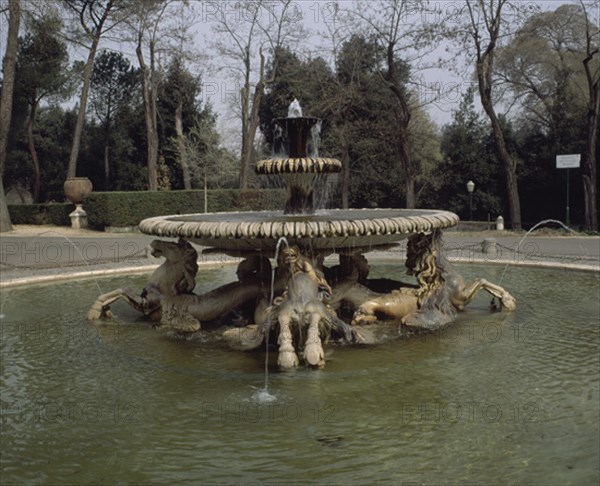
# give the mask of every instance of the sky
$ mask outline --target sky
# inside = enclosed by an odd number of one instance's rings
[[[440,126],[451,121],[453,111],[457,106],[470,83],[456,75],[440,69],[432,69],[418,73],[425,79],[415,92],[420,103],[424,104],[435,123]],[[303,42],[302,50],[309,51],[312,57],[321,56],[331,62],[331,54],[323,46],[327,41],[322,38],[334,21],[338,21],[344,10],[351,7],[353,2],[349,1],[332,2],[332,1],[299,0],[292,2],[289,15],[311,33]],[[234,115],[232,116],[230,105],[239,91],[239,85],[230,77],[215,70],[204,75],[203,100],[211,102],[220,115],[220,125],[222,133],[228,133],[227,127],[235,126]],[[207,45],[213,35],[213,29],[217,15],[225,15],[244,21],[244,10],[228,7],[222,2],[216,7],[205,4],[201,5],[201,21],[197,33],[198,44]],[[433,2],[442,15],[450,14],[456,7],[456,2],[437,1]],[[418,21],[424,14],[415,11],[406,18],[407,23]],[[432,55],[431,59],[442,54],[446,46],[441,45]]]
[[[233,148],[239,145],[239,121],[231,106],[239,100],[240,86],[226,69],[222,69],[223,59],[215,55],[212,46],[216,37],[214,29],[220,16],[226,16],[242,29],[248,22],[248,15],[239,2],[216,2],[192,0],[196,14],[193,20],[183,16],[179,19],[175,16],[170,20],[175,23],[193,21],[192,39],[188,49],[190,53],[197,54],[199,59],[192,68],[197,73],[201,73],[203,82],[202,101],[211,103],[215,111],[219,114],[218,125],[225,146]],[[469,86],[475,86],[471,67],[464,65],[464,57],[458,57],[455,66],[461,75],[438,68],[417,71],[422,81],[415,87],[414,95],[425,108],[435,124],[441,127],[452,120],[452,115]],[[321,56],[330,61],[331,56],[328,50],[321,48],[324,44],[323,36],[341,17],[344,11],[350,9],[355,3],[351,0],[332,1],[312,0],[293,0],[288,11],[288,18],[309,32],[302,42],[302,48],[305,56]],[[422,21],[442,21],[450,26],[457,21],[457,13],[463,9],[465,0],[431,0],[430,5],[433,11],[411,10],[402,20],[408,27]],[[527,14],[533,7],[551,11],[564,3],[577,3],[576,0],[516,0],[517,13]],[[450,54],[461,54],[458,47],[447,41],[439,44],[436,49],[427,56],[426,60],[431,63],[439,57],[446,57]],[[133,65],[137,65],[133,45],[106,39],[99,46],[121,51],[130,59]],[[2,17],[0,24],[0,52],[5,52],[6,18]],[[281,12],[273,1],[264,13],[266,19]],[[70,52],[72,60],[85,58],[87,51],[81,49]],[[597,24],[600,23],[600,2],[596,0],[596,9],[590,11]]]
[[[414,86],[413,94],[424,107],[435,124],[439,127],[451,122],[453,113],[457,108],[463,96],[471,85],[476,87],[476,81],[472,74],[473,68],[465,62],[459,47],[449,41],[441,42],[425,59],[428,64],[432,64],[439,57],[446,58],[454,53],[459,55],[455,63],[453,73],[447,69],[433,68],[415,71],[415,74],[421,78],[419,85]],[[303,41],[302,49],[313,57],[319,55],[330,61],[330,53],[323,49],[324,42],[323,35],[343,15],[344,11],[352,8],[355,2],[351,0],[339,1],[297,0],[292,2],[288,16],[311,33]],[[213,69],[205,70],[203,77],[203,100],[211,103],[219,114],[219,128],[228,146],[233,141],[239,141],[239,122],[231,108],[231,102],[237,99],[240,86],[226,72],[217,70]],[[224,15],[242,24],[247,20],[247,14],[240,5],[232,2],[196,2],[200,13],[196,33],[196,44],[200,46],[208,46],[214,38],[214,27],[219,17]],[[464,12],[464,0],[434,0],[429,3],[433,11],[411,10],[402,20],[408,27],[423,21],[441,21],[450,25],[458,23],[458,12]],[[533,9],[552,10],[565,3],[577,3],[577,0],[548,0],[542,1],[516,0],[515,22],[520,21],[519,15],[525,18]],[[590,12],[597,23],[600,16],[600,2],[596,2],[596,10]],[[274,8],[272,14],[278,15],[278,11]],[[222,60],[216,58],[217,64]]]

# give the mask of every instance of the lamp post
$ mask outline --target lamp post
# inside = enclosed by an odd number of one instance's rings
[[[475,186],[475,183],[471,180],[469,180],[466,186],[467,186],[467,190],[469,195],[469,220],[472,221],[473,219],[473,194]]]

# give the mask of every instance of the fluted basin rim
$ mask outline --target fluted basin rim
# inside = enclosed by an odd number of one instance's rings
[[[312,173],[316,174],[325,173],[336,173],[341,171],[342,165],[340,161],[332,158],[316,157],[302,157],[300,158],[276,158],[261,160],[257,162],[255,169],[256,174],[280,174],[303,173]]]
[[[439,210],[395,209],[337,209],[316,212],[312,215],[284,215],[282,211],[225,212],[159,216],[143,220],[139,226],[141,232],[162,237],[180,237],[191,240],[202,245],[228,249],[272,249],[280,237],[286,237],[290,243],[303,242],[314,248],[339,248],[344,245],[353,246],[364,246],[389,244],[416,233],[452,227],[458,224],[459,220],[458,216],[452,212]]]

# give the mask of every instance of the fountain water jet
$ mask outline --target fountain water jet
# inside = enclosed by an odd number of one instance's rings
[[[532,228],[528,230],[518,242],[516,246],[515,252],[517,255],[519,251],[524,240],[534,231],[541,226],[546,225],[550,223],[557,224],[566,230],[576,235],[576,232],[572,229],[559,220],[551,219],[547,219],[539,222],[535,224]],[[499,284],[503,281],[506,273],[511,263],[507,263],[499,280]],[[583,248],[581,248],[584,254]]]
[[[500,298],[503,310],[514,310],[514,299],[504,289],[482,279],[466,284],[442,257],[441,230],[457,225],[458,217],[450,212],[438,210],[376,209],[316,210],[314,199],[314,183],[322,175],[340,171],[341,163],[335,159],[318,157],[316,143],[319,119],[303,116],[298,102],[294,99],[286,118],[273,120],[278,137],[274,157],[257,162],[257,174],[282,175],[288,184],[288,196],[284,211],[221,213],[161,216],[144,220],[139,224],[142,232],[163,237],[178,237],[179,244],[155,240],[152,244],[155,255],[166,256],[167,262],[155,272],[140,297],[121,289],[99,297],[87,316],[94,319],[109,315],[109,305],[121,297],[145,314],[160,320],[162,328],[186,333],[199,331],[202,322],[225,318],[234,309],[243,308],[253,323],[224,332],[225,339],[236,348],[253,349],[268,341],[272,323],[277,323],[280,368],[293,368],[299,364],[296,348],[304,348],[303,360],[314,368],[325,365],[322,343],[334,335],[348,342],[367,342],[358,325],[375,321],[382,316],[399,320],[404,325],[428,329],[434,329],[449,322],[457,310],[461,310],[481,288]],[[193,294],[197,255],[186,240],[231,255],[244,258],[238,268],[238,280],[202,295]],[[409,274],[416,276],[417,286],[396,281],[375,282],[368,279],[369,266],[364,254],[373,250],[388,249],[404,238],[409,238],[406,266]],[[351,326],[340,318],[347,306],[355,310]],[[339,255],[339,265],[329,268],[324,265],[325,258],[332,254]],[[288,247],[277,254],[282,236]],[[269,258],[275,258],[277,266],[274,271]]]

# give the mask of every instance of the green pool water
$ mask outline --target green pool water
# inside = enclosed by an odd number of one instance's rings
[[[264,385],[264,352],[243,353],[229,350],[219,338],[219,330],[207,331],[193,341],[174,340],[157,332],[125,304],[113,305],[114,320],[90,324],[84,314],[99,294],[124,285],[141,289],[147,277],[143,276],[77,281],[2,291],[1,301],[1,414],[0,457],[2,483],[119,484],[466,484],[599,484],[599,274],[537,269],[509,268],[501,283],[517,298],[518,308],[515,313],[489,313],[487,294],[481,294],[451,326],[438,333],[410,338],[399,338],[394,325],[383,326],[384,343],[371,347],[326,346],[327,366],[319,371],[304,369],[279,374],[273,365],[268,388],[275,401],[257,400],[257,393]],[[235,279],[235,267],[200,271],[196,291],[200,293]],[[465,278],[480,276],[498,282],[504,266],[459,266]],[[374,265],[371,276],[402,277],[400,265]]]

